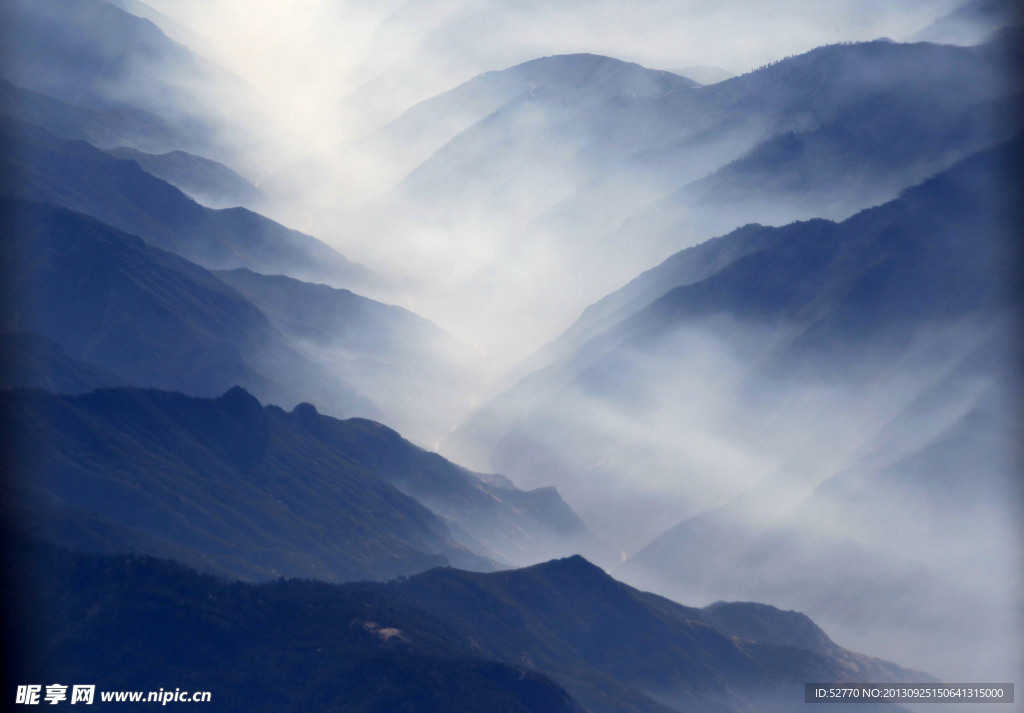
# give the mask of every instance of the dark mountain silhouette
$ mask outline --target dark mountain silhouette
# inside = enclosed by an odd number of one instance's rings
[[[15,505],[37,533],[78,549],[106,552],[128,550],[172,558],[199,569],[254,580],[286,575],[338,580],[391,577],[454,560],[468,566],[489,566],[485,560],[454,544],[443,522],[419,503],[395,489],[364,464],[353,461],[343,446],[312,435],[320,419],[308,404],[288,413],[276,407],[266,407],[237,387],[216,400],[193,399],[180,394],[140,390],[101,390],[77,398],[37,392],[8,392],[3,398],[18,455],[8,457],[22,464]],[[358,445],[360,425],[341,426]]]
[[[75,398],[22,390],[5,396],[6,411],[26,462],[20,507],[48,523],[47,535],[71,546],[104,551],[129,549],[177,559],[196,568],[252,579],[290,575],[343,581],[408,574],[445,561],[476,568],[493,566],[479,554],[509,562],[521,562],[580,546],[598,547],[579,520],[553,489],[525,492],[499,476],[480,476],[415,446],[379,423],[358,419],[339,421],[319,414],[311,404],[300,404],[290,414],[275,406],[262,407],[255,398],[237,386],[215,400],[196,399],[173,393],[128,389],[105,389]]]
[[[21,680],[89,681],[96,686],[95,707],[100,710],[126,707],[124,703],[102,704],[99,692],[114,690],[210,691],[211,698],[201,706],[212,711],[340,711],[365,713],[396,709],[413,713],[494,711],[498,713],[580,713],[581,709],[560,686],[538,672],[485,659],[462,634],[444,622],[391,598],[377,585],[338,586],[309,581],[284,581],[256,586],[231,583],[148,557],[87,557],[36,545],[25,548],[24,567],[6,589],[7,601],[16,600],[23,617],[13,630],[32,643],[14,666]]]
[[[40,128],[9,121],[3,123],[1,143],[9,148],[0,175],[0,186],[5,195],[44,201],[93,216],[123,231],[138,235],[150,243],[212,269],[248,267],[264,272],[283,273],[346,284],[369,279],[369,271],[351,262],[322,242],[243,208],[213,210],[199,205],[173,186],[142,170],[137,162],[117,159],[82,141],[59,141]]]
[[[257,586],[219,581],[167,562],[136,556],[93,558],[30,542],[20,550],[24,560],[6,594],[27,610],[17,631],[37,644],[17,666],[28,679],[89,678],[99,689],[157,690],[169,675],[182,690],[210,690],[213,710],[484,710],[547,713],[566,711],[665,713],[674,710],[763,713],[787,710],[802,703],[804,678],[821,676],[840,681],[867,674],[880,683],[929,680],[926,675],[841,649],[803,615],[754,604],[716,604],[704,609],[689,608],[621,585],[579,556],[488,576],[444,568],[386,584],[328,584],[305,581],[280,581]],[[607,647],[602,655],[592,645],[603,638]]]
[[[175,255],[160,250],[89,217],[43,204],[13,200],[0,201],[0,218],[7,241],[2,257],[3,331],[34,333],[57,343],[69,358],[112,373],[124,382],[203,395],[216,395],[238,383],[275,402],[291,405],[318,393],[336,413],[373,415],[376,409],[335,375],[327,374],[292,350],[258,309],[207,271]]]
[[[479,645],[482,655],[544,671],[567,689],[581,704],[594,710],[661,710],[663,705],[678,710],[783,710],[797,698],[795,691],[814,676],[844,680],[855,672],[875,680],[897,680],[925,676],[839,648],[805,616],[757,604],[716,604],[704,609],[686,607],[622,584],[582,558],[577,556],[514,571],[480,575],[452,570],[434,570],[387,586],[402,600],[450,622]]]

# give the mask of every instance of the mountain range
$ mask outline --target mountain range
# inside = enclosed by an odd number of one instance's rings
[[[999,499],[1013,490],[1014,410],[998,395],[1013,392],[1014,336],[1020,307],[1018,226],[1021,146],[1018,141],[975,155],[887,203],[837,223],[820,219],[773,228],[752,225],[679,253],[585,311],[575,325],[536,357],[541,367],[487,405],[456,433],[451,447],[465,462],[483,462],[525,484],[542,472],[593,527],[622,549],[642,548],[617,574],[675,596],[765,596],[811,612],[847,634],[881,632],[892,645],[937,633],[933,651],[970,631],[986,630],[989,641],[1001,639],[999,619],[982,615],[962,630],[948,624],[963,601],[973,601],[972,611],[1005,613],[1008,580],[998,573],[1000,557],[978,558],[977,551],[1005,552],[1014,524]],[[985,572],[989,586],[974,588],[942,574],[952,561]],[[619,515],[627,502],[648,514],[644,523],[623,524]],[[833,536],[825,512],[845,524]],[[890,552],[894,539],[903,542],[903,555]],[[913,601],[921,616],[909,616],[904,607]],[[869,595],[881,580],[893,585]],[[965,529],[946,529],[956,519]]]
[[[932,676],[847,650],[828,637],[953,680],[1011,680],[1021,660],[1016,503],[1020,432],[1015,400],[1020,316],[1020,27],[1007,3],[969,1],[907,43],[884,40],[827,45],[706,86],[684,76],[593,53],[551,54],[481,74],[425,100],[336,152],[274,164],[250,86],[191,50],[190,30],[136,0],[12,0],[2,8],[5,61],[0,64],[0,415],[10,612],[5,628],[18,645],[17,684],[67,679],[120,690],[177,686],[212,690],[223,710],[443,710],[760,713],[793,710],[809,681],[925,682]],[[452,9],[405,64],[488,6],[410,2],[381,24],[382,36],[442,7]],[[372,101],[404,63],[389,67],[348,99]]]
[[[175,187],[144,171],[136,160],[119,159],[84,142],[57,139],[40,128],[8,121],[3,126],[2,143],[12,148],[0,178],[6,194],[32,200],[44,201],[90,215],[210,269],[248,267],[273,274],[288,273],[345,284],[357,284],[369,277],[365,269],[353,263],[322,242],[243,208],[209,209],[193,201]]]
[[[348,151],[383,157],[382,191],[357,206],[337,209],[333,222],[346,227],[344,241],[371,265],[385,260],[373,237],[388,233],[400,241],[399,257],[388,263],[410,274],[441,272],[448,283],[483,296],[472,303],[410,290],[427,311],[453,313],[487,338],[482,348],[528,356],[517,339],[503,339],[486,315],[501,314],[507,334],[529,334],[536,345],[556,336],[580,310],[681,249],[753,222],[776,225],[814,218],[842,220],[863,209],[896,198],[900,191],[1015,135],[1019,93],[1014,78],[1020,31],[1008,28],[983,45],[969,47],[884,41],[829,45],[706,87],[679,76],[595,55],[552,56],[481,76],[416,106]],[[332,184],[329,169],[304,171],[311,194]],[[523,310],[502,310],[502,295],[515,292]],[[528,323],[520,314],[542,315]]]
[[[202,570],[249,580],[285,576],[341,581],[387,578],[442,564],[488,569],[571,551],[598,551],[600,546],[552,488],[523,492],[506,479],[473,473],[409,443],[387,427],[363,419],[337,420],[320,414],[307,402],[287,412],[276,406],[265,406],[238,386],[216,399],[195,399],[177,393],[132,389],[102,389],[80,396],[61,396],[39,391],[15,391],[4,394],[5,421],[17,450],[6,455],[33,476],[13,480],[13,502],[27,527],[74,548],[102,552],[126,549],[175,559]]]
[[[881,682],[925,681],[927,676],[841,649],[804,616],[760,605],[719,603],[703,609],[687,608],[620,584],[580,556],[518,570],[482,575],[445,568],[391,583],[334,585],[297,580],[251,585],[228,583],[164,562],[136,556],[96,558],[30,544],[27,550],[35,562],[16,583],[15,595],[33,592],[47,603],[47,619],[30,618],[18,628],[24,636],[49,641],[18,666],[26,680],[95,680],[98,690],[158,688],[167,676],[182,690],[209,690],[215,710],[413,710],[575,711],[661,713],[681,704],[694,711],[784,711],[803,699],[803,680],[820,677],[843,682],[859,675]],[[601,656],[609,644],[630,656]],[[84,642],[98,640],[86,656]]]

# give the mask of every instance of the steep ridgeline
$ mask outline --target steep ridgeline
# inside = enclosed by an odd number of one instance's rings
[[[0,172],[0,193],[9,196],[42,201],[84,213],[212,270],[245,267],[271,274],[282,273],[339,284],[355,285],[372,278],[369,272],[311,236],[287,228],[245,208],[215,210],[201,206],[173,186],[144,171],[136,161],[118,159],[82,141],[60,140],[39,127],[8,120],[0,123],[0,142],[7,148]]]
[[[36,334],[59,348],[64,357],[56,358],[53,348],[38,341],[21,343],[19,360],[7,366],[27,368],[23,379],[16,368],[7,375],[11,385],[39,385],[42,374],[56,385],[68,377],[73,381],[86,374],[69,362],[79,362],[92,368],[96,381],[79,383],[74,390],[124,383],[212,396],[240,383],[266,399],[288,406],[315,397],[331,413],[374,416],[377,409],[335,373],[324,371],[292,349],[258,309],[203,268],[154,247],[87,216],[43,204],[14,200],[1,200],[0,218],[7,241],[0,266],[3,332]],[[116,376],[116,381],[97,376],[95,368]],[[34,364],[28,351],[39,346]]]
[[[243,269],[215,272],[217,278],[236,289],[264,313],[277,330],[283,333],[309,360],[323,364],[324,370],[344,374],[346,380],[379,408],[383,420],[416,443],[433,444],[450,431],[465,414],[470,396],[480,389],[487,375],[482,354],[418,315],[403,308],[377,302],[344,289],[302,282],[286,276],[268,276]]]
[[[473,568],[534,561],[550,554],[597,547],[582,524],[552,488],[525,492],[498,476],[477,475],[410,444],[385,426],[359,419],[340,421],[320,415],[310,404],[300,404],[290,414],[275,406],[264,407],[251,395],[237,387],[216,399],[197,399],[174,393],[133,389],[106,389],[73,398],[36,391],[7,391],[2,400],[17,452],[7,454],[21,464],[14,503],[31,528],[38,522],[44,535],[71,547],[103,551],[129,550],[173,558],[199,569],[250,579],[290,576],[333,580],[378,579],[417,571],[446,562]]]
[[[1013,360],[1019,307],[1020,142],[1014,142],[971,157],[888,203],[839,223],[817,220],[777,228],[747,227],[678,254],[588,310],[575,327],[551,347],[552,365],[527,377],[480,412],[460,433],[467,443],[494,444],[491,466],[528,485],[530,473],[544,473],[595,531],[628,551],[669,530],[622,573],[675,596],[778,597],[845,631],[876,632],[912,661],[935,663],[947,655],[966,667],[1002,640],[998,623],[1012,612],[1014,555],[1002,543],[1012,541],[1014,457]],[[968,648],[951,645],[979,622],[984,630]],[[799,505],[832,475],[837,484]],[[970,624],[956,614],[966,600],[972,603]],[[622,527],[623,511],[643,513]],[[847,510],[848,496],[861,504]],[[976,579],[953,573],[977,571]]]
[[[289,408],[302,401],[313,402],[325,412],[338,416],[363,416],[386,421],[418,443],[435,444],[464,415],[470,397],[485,379],[481,355],[416,314],[342,290],[279,276],[269,277],[246,270],[212,273],[84,215],[26,201],[0,200],[8,243],[0,268],[7,277],[0,290],[6,308],[0,321],[0,331],[36,336],[7,344],[7,386],[42,386],[64,392],[82,392],[98,386],[131,385],[174,390],[201,396],[219,395],[234,385],[242,385],[263,400]]]
[[[757,604],[716,604],[701,610],[687,607],[623,586],[580,557],[489,575],[442,568],[391,584],[329,584],[295,580],[256,585],[228,583],[146,557],[95,557],[71,554],[36,544],[28,546],[23,564],[6,593],[31,599],[17,631],[37,645],[16,664],[23,681],[89,680],[103,690],[167,690],[168,679],[183,690],[211,692],[210,710],[287,711],[491,711],[515,713],[673,713],[782,713],[803,705],[803,683],[809,680],[899,682],[930,680],[928,676],[839,648],[805,616]],[[871,710],[899,710],[883,704]]]
[[[574,54],[540,58],[500,71],[487,72],[449,91],[418,104],[364,141],[376,151],[407,156],[407,164],[398,170],[396,178],[400,178],[465,131],[503,109],[534,99],[545,98],[594,107],[625,96],[645,98],[660,97],[673,91],[691,89],[700,85],[691,80],[670,72],[648,69],[636,64],[594,54]],[[499,120],[500,114],[490,121]]]

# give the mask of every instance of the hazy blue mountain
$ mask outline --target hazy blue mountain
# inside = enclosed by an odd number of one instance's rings
[[[373,415],[377,410],[339,377],[323,371],[294,351],[254,305],[202,268],[89,217],[43,204],[5,199],[0,214],[7,243],[2,254],[3,331],[35,333],[57,343],[70,358],[107,371],[128,383],[205,395],[219,394],[238,383],[277,403],[292,405],[315,394],[335,413]]]
[[[72,554],[36,545],[25,548],[24,570],[13,576],[5,594],[22,616],[9,632],[31,643],[10,671],[24,681],[89,681],[96,686],[95,709],[125,708],[125,703],[102,704],[99,692],[114,690],[210,691],[210,701],[200,704],[210,711],[338,711],[366,713],[396,709],[413,713],[493,711],[499,713],[580,713],[581,709],[562,688],[537,671],[484,659],[459,630],[397,600],[378,587],[366,584],[344,586],[294,580],[256,586],[231,583],[171,563],[138,556],[98,558]]]
[[[861,209],[894,198],[901,189],[919,182],[972,153],[1011,138],[1018,128],[1019,87],[1015,79],[1018,37],[1000,37],[983,47],[965,48],[880,41],[859,44],[826,46],[708,88],[710,115],[741,121],[733,112],[745,111],[762,122],[751,144],[698,177],[684,171],[678,161],[691,161],[691,143],[663,147],[637,157],[663,164],[667,180],[690,177],[623,224],[616,239],[638,239],[657,250],[722,233],[750,221],[775,225],[817,217],[844,219]]]
[[[236,289],[268,316],[272,324],[293,342],[310,359],[345,374],[345,379],[381,409],[383,419],[417,443],[433,444],[454,425],[468,407],[467,398],[479,388],[486,378],[482,354],[408,309],[377,302],[344,289],[302,282],[285,276],[268,276],[241,269],[215,272],[218,278]]]
[[[623,96],[656,97],[672,91],[698,86],[696,82],[669,72],[647,69],[637,64],[592,54],[573,54],[539,58],[504,70],[484,73],[452,90],[420,103],[372,135],[367,142],[393,143],[423,160],[461,132],[512,102],[546,92],[555,92],[567,100],[571,97],[587,102],[612,99]]]
[[[178,559],[196,568],[252,579],[283,576],[349,580],[406,574],[448,561],[461,566],[491,568],[493,559],[516,564],[582,547],[598,548],[591,535],[552,488],[524,492],[502,477],[475,474],[415,446],[379,423],[357,419],[342,421],[319,415],[311,404],[301,404],[289,413],[275,406],[262,407],[255,398],[236,386],[218,399],[197,399],[169,392],[107,389],[75,398],[21,390],[6,396],[5,407],[31,477],[19,482],[25,494],[16,505],[46,523],[46,535],[73,547],[111,551],[130,550]]]
[[[90,215],[123,231],[138,235],[148,242],[211,269],[247,267],[270,273],[284,273],[343,284],[369,279],[369,273],[315,238],[287,228],[245,208],[214,210],[199,205],[175,187],[142,170],[136,161],[116,159],[83,141],[61,141],[39,128],[10,121],[3,123],[2,143],[9,148],[0,173],[0,187],[5,195],[44,201]]]
[[[380,132],[396,141],[405,141],[407,136],[443,137],[444,141],[433,140],[435,152],[398,184],[395,198],[443,202],[433,211],[456,211],[463,206],[514,207],[515,199],[533,195],[524,184],[532,178],[569,177],[579,161],[607,162],[628,150],[644,146],[673,123],[651,113],[648,107],[665,101],[672,94],[690,95],[698,84],[684,77],[597,55],[582,54],[541,58],[498,72],[489,72],[447,93],[418,105]],[[493,96],[492,102],[481,112],[477,106]],[[465,124],[461,131],[451,132],[451,124]],[[450,192],[453,187],[464,183],[457,194]],[[478,180],[466,182],[468,175],[476,175]],[[544,200],[556,199],[563,189]]]
[[[247,180],[223,164],[181,151],[175,151],[157,155],[149,154],[131,148],[117,147],[107,151],[117,158],[135,161],[147,172],[175,186],[203,205],[214,208],[219,208],[258,204],[263,197],[262,192]]]

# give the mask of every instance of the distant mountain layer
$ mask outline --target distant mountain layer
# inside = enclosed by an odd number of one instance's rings
[[[688,608],[620,584],[579,556],[522,569],[485,575],[443,568],[387,584],[330,585],[305,581],[284,581],[256,586],[224,583],[171,564],[140,557],[97,558],[52,551],[36,544],[15,582],[14,592],[33,591],[25,631],[43,645],[29,661],[18,661],[31,680],[74,675],[95,682],[99,689],[155,689],[170,675],[181,689],[212,691],[216,710],[381,710],[400,705],[411,711],[463,710],[512,711],[592,711],[596,713],[666,713],[683,710],[705,713],[777,713],[802,704],[805,680],[899,682],[930,680],[927,675],[841,649],[803,615],[757,604],[719,603],[703,609]],[[171,661],[165,652],[180,651]],[[91,647],[82,644],[97,635]]]
[[[445,562],[476,568],[491,568],[491,558],[517,563],[591,542],[584,526],[552,489],[524,493],[500,477],[480,476],[410,444],[389,428],[361,419],[342,421],[319,415],[310,404],[300,404],[290,414],[275,406],[265,407],[237,386],[218,399],[193,399],[180,394],[132,389],[105,389],[75,398],[30,391],[7,392],[1,399],[19,451],[10,455],[23,465],[16,505],[50,537],[73,547],[103,551],[129,550],[173,558],[200,569],[253,580],[284,576],[337,580],[374,579],[410,573]]]
[[[4,195],[43,201],[90,215],[121,230],[139,236],[150,243],[212,269],[247,267],[266,273],[284,273],[341,284],[354,284],[371,277],[366,269],[351,262],[324,243],[243,208],[213,210],[199,205],[173,186],[142,170],[135,161],[117,159],[82,141],[61,141],[42,129],[8,120],[1,125],[0,142],[7,148],[0,172],[0,190]]]

